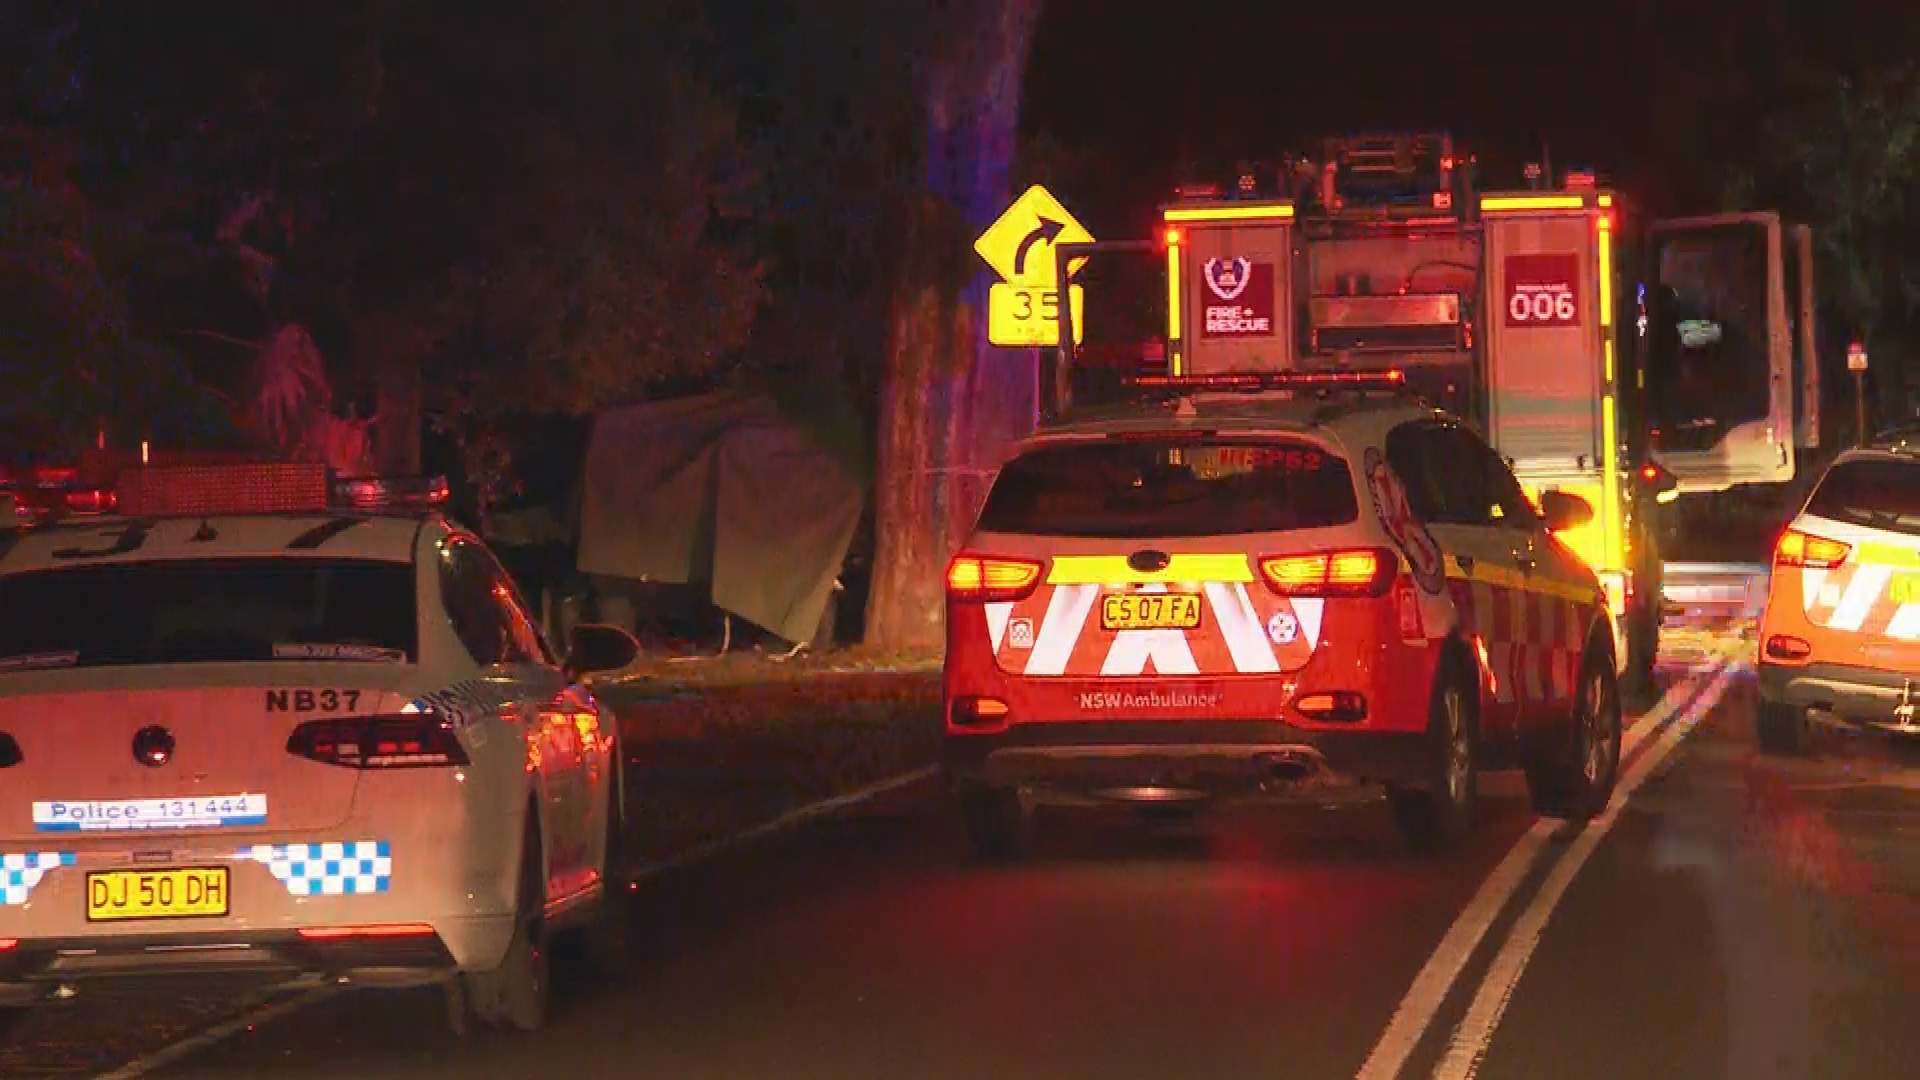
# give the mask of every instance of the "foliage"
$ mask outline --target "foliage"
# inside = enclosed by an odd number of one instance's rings
[[[1833,75],[1811,95],[1807,106],[1776,121],[1770,128],[1771,145],[1790,166],[1796,186],[1805,193],[1813,220],[1818,223],[1817,242],[1825,259],[1822,288],[1858,328],[1871,329],[1888,317],[1901,318],[1920,296],[1920,250],[1912,227],[1920,224],[1920,68],[1908,67],[1859,79]]]
[[[21,76],[14,111],[30,120],[34,154],[8,153],[0,218],[0,269],[17,315],[0,345],[11,400],[36,379],[80,414],[123,407],[122,381],[157,382],[124,356],[171,373],[157,381],[201,400],[215,387],[258,434],[286,446],[325,444],[364,433],[368,387],[401,367],[423,372],[424,403],[458,434],[483,434],[528,411],[581,413],[638,393],[658,378],[710,370],[746,340],[763,293],[759,263],[726,226],[753,208],[753,178],[726,99],[694,76],[687,5],[587,2],[555,15],[532,3],[479,11],[450,0],[394,5],[359,2],[296,9],[216,1],[185,12],[170,2],[50,4],[0,22],[0,46]]]

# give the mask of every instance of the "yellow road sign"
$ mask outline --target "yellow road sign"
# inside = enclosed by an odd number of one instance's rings
[[[1013,285],[1052,288],[1057,280],[1054,244],[1093,243],[1094,237],[1042,186],[1034,185],[1012,203],[999,219],[976,239],[975,250],[1006,282]],[[1080,257],[1073,262],[1069,272],[1077,272],[1087,259]]]
[[[1029,287],[997,283],[991,286],[989,298],[989,341],[996,346],[1053,346],[1058,344],[1060,332],[1058,290],[1051,287]],[[1084,288],[1073,284],[1069,289],[1076,345],[1084,341]]]

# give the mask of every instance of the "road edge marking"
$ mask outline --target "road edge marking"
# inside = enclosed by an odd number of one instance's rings
[[[1383,1033],[1356,1074],[1356,1080],[1395,1080],[1425,1035],[1467,963],[1531,871],[1547,841],[1564,823],[1551,819],[1536,819],[1474,893],[1409,986]],[[1628,755],[1627,739],[1634,738],[1636,748],[1647,733],[1657,729],[1683,708],[1683,703],[1691,703],[1718,670],[1710,664],[1690,671],[1688,677],[1675,685],[1622,736],[1622,759]]]
[[[1613,826],[1634,793],[1671,752],[1719,705],[1731,680],[1745,669],[1744,663],[1730,662],[1634,765],[1606,809],[1577,834],[1512,927],[1478,989],[1445,1054],[1432,1073],[1434,1080],[1472,1080],[1490,1047],[1497,1028],[1554,911],[1582,867]]]
[[[269,1022],[337,995],[343,989],[336,984],[311,985],[291,998],[269,1004],[246,1008],[237,1014],[181,1040],[95,1076],[94,1080],[136,1080],[218,1044],[248,1028]],[[296,982],[289,986],[298,987]]]
[[[636,870],[628,880],[631,885],[696,865],[726,852],[934,777],[942,771],[942,766],[935,764],[892,776],[843,794],[795,808],[769,821],[695,846],[679,854]]]
[[[943,770],[936,764],[900,773],[846,793],[795,808],[767,822],[694,847],[667,860],[640,869],[627,880],[634,884],[689,868],[725,852],[934,777]],[[250,1027],[268,1023],[354,988],[329,983],[309,987],[291,998],[261,1007],[243,1006],[241,1012],[196,1033],[95,1076],[92,1080],[137,1080],[228,1039]],[[295,989],[302,984],[296,980],[277,989]]]

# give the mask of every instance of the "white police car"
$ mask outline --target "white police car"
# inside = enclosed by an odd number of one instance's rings
[[[505,571],[478,539],[417,499],[374,481],[335,482],[321,466],[276,464],[135,468],[120,474],[113,511],[0,534],[0,959],[0,1009],[78,997],[122,976],[319,976],[372,985],[446,984],[453,1018],[529,1030],[543,1023],[548,997],[546,942],[551,931],[587,924],[599,906],[620,790],[612,722],[576,678],[632,661],[633,640],[611,627],[584,628],[565,662],[546,645]],[[443,482],[423,502],[445,498]]]

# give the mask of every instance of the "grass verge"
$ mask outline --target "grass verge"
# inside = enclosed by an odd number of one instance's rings
[[[597,691],[618,716],[625,756],[627,821],[622,865],[633,870],[773,820],[795,809],[935,762],[939,751],[939,672],[857,670],[749,681],[730,671],[727,678],[705,685],[693,679],[629,679]]]

